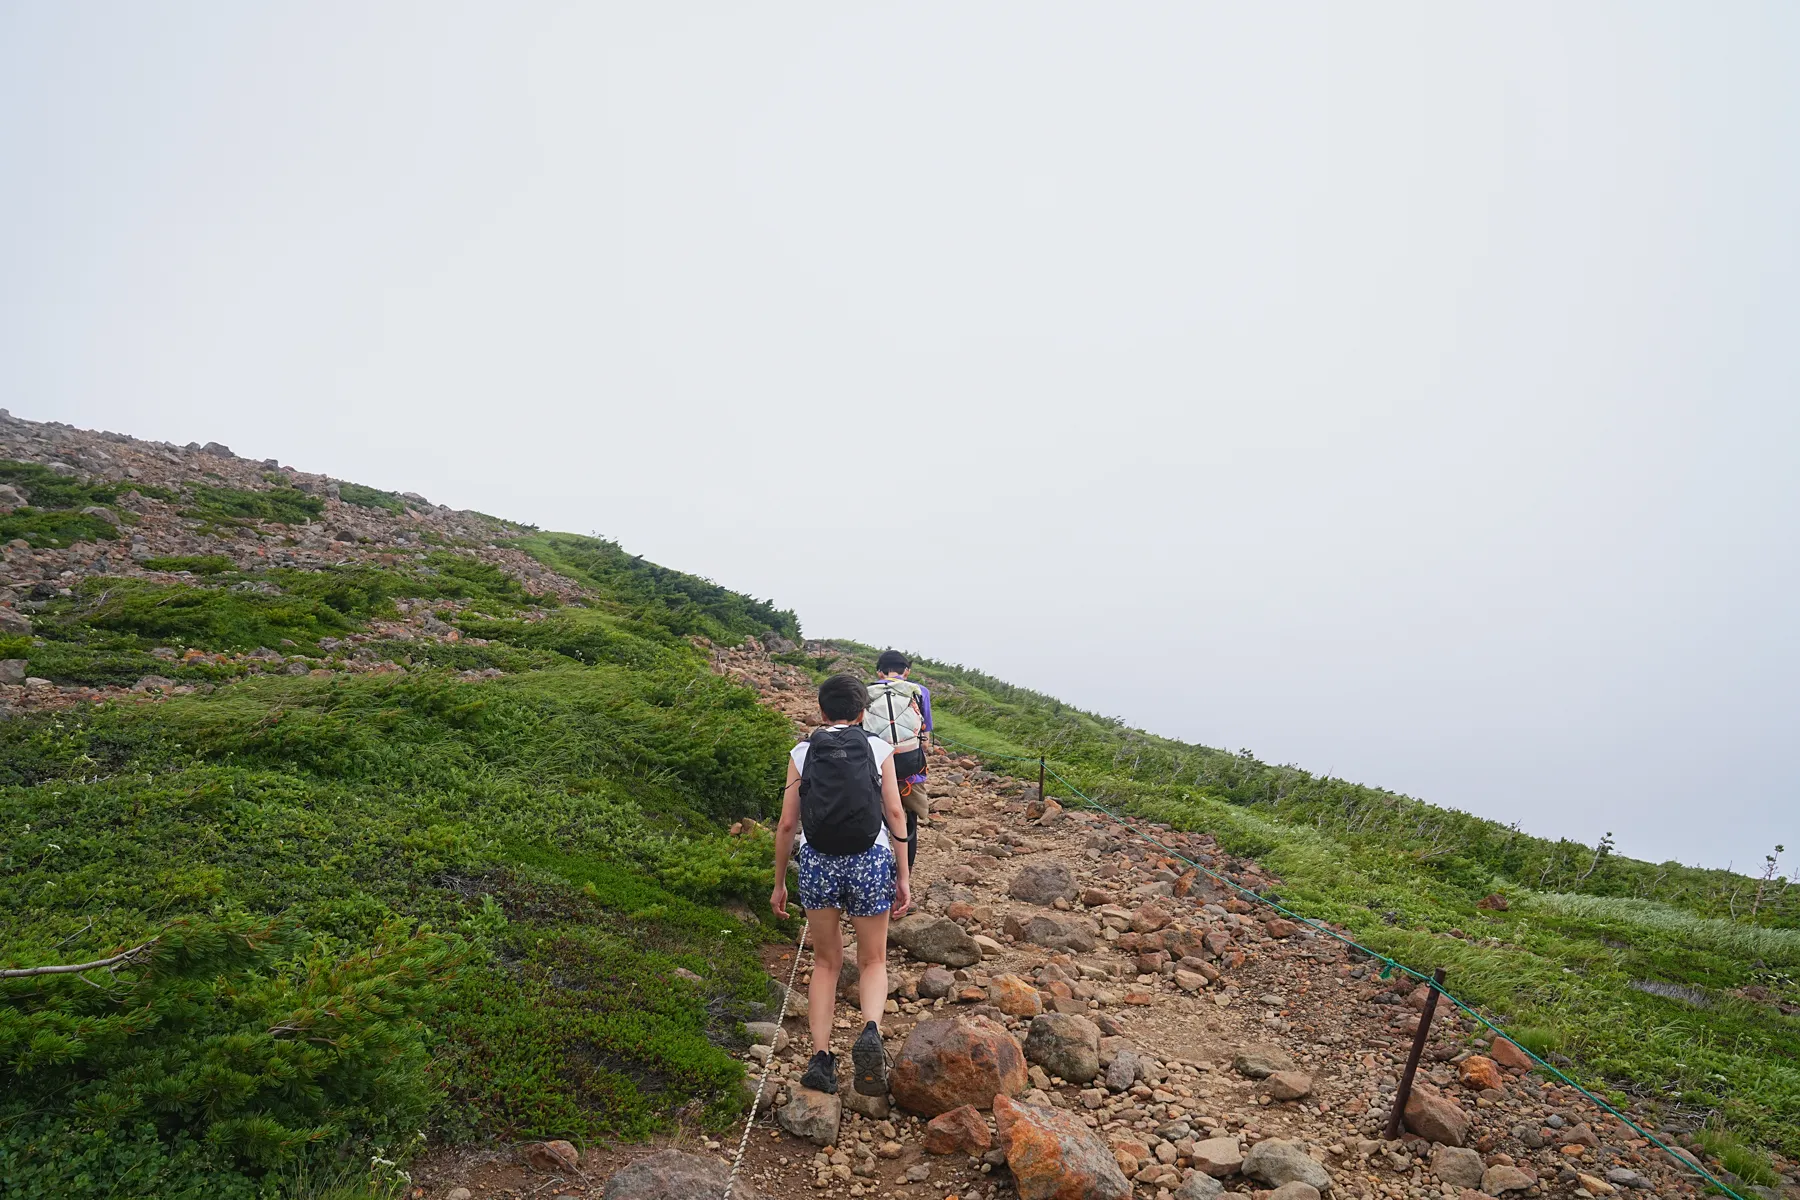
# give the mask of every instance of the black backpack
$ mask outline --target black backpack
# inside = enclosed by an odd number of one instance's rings
[[[799,784],[802,827],[807,841],[817,852],[832,856],[858,855],[874,845],[883,822],[880,774],[867,735],[859,726],[817,729],[810,737]]]

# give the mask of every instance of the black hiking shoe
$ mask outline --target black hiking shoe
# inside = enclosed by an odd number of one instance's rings
[[[800,1081],[802,1087],[821,1092],[835,1095],[838,1091],[838,1086],[835,1056],[827,1051],[820,1051],[815,1053]]]
[[[879,1029],[874,1021],[868,1022],[852,1048],[852,1057],[855,1074],[854,1085],[857,1092],[864,1095],[882,1095],[888,1091],[886,1055]]]

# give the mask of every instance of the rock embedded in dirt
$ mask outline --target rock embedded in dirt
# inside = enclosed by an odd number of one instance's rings
[[[1016,938],[1051,950],[1077,954],[1091,953],[1097,944],[1094,936],[1084,924],[1077,920],[1060,920],[1046,916],[1035,916],[1020,925]]]
[[[982,1016],[966,1022],[953,1018],[933,1018],[914,1027],[895,1057],[890,1074],[890,1090],[895,1103],[916,1114],[930,1118],[966,1104],[982,1110],[992,1107],[996,1095],[1015,1096],[1027,1090],[1027,1064],[1019,1043],[1003,1028]]]
[[[1112,1092],[1123,1092],[1129,1090],[1143,1072],[1142,1060],[1135,1050],[1127,1048],[1118,1051],[1106,1068],[1104,1078],[1106,1087]]]
[[[1523,1191],[1534,1187],[1538,1181],[1537,1176],[1530,1171],[1511,1165],[1499,1164],[1487,1168],[1483,1174],[1481,1192],[1497,1197],[1508,1191]]]
[[[874,1121],[887,1120],[891,1114],[891,1099],[887,1091],[876,1095],[868,1095],[858,1091],[852,1086],[845,1086],[840,1088],[838,1096],[844,1108]]]
[[[1215,1137],[1198,1142],[1191,1156],[1195,1166],[1202,1172],[1211,1177],[1222,1178],[1235,1174],[1243,1168],[1244,1155],[1236,1137]]]
[[[794,1136],[822,1147],[833,1146],[837,1141],[841,1118],[842,1103],[840,1097],[802,1087],[796,1087],[789,1102],[777,1110],[777,1119],[782,1128]]]
[[[1051,905],[1058,899],[1073,900],[1078,893],[1073,872],[1065,865],[1053,863],[1027,865],[1011,881],[1007,893],[1012,897],[1030,904]]]
[[[472,1200],[472,1192],[467,1187],[455,1187],[446,1192],[443,1200]]]
[[[1268,1076],[1265,1081],[1265,1089],[1270,1096],[1279,1101],[1291,1101],[1300,1099],[1310,1094],[1313,1084],[1312,1077],[1301,1071],[1277,1071]]]
[[[550,1140],[527,1145],[524,1150],[527,1161],[534,1170],[555,1174],[574,1174],[580,1171],[580,1154],[573,1145],[565,1140]]]
[[[940,1155],[955,1154],[978,1156],[993,1147],[993,1138],[986,1120],[973,1105],[963,1105],[932,1118],[921,1141],[921,1148],[927,1153]]]
[[[745,1022],[745,1029],[753,1044],[771,1046],[777,1054],[783,1051],[789,1046],[789,1036],[779,1023],[773,1022]]]
[[[1407,1101],[1403,1117],[1405,1127],[1432,1142],[1453,1146],[1462,1146],[1466,1140],[1470,1125],[1470,1118],[1455,1102],[1444,1097],[1428,1084],[1416,1083]]]
[[[1174,1200],[1213,1200],[1223,1192],[1223,1185],[1216,1179],[1201,1171],[1195,1171],[1188,1176],[1174,1192]]]
[[[931,966],[924,970],[918,978],[916,985],[919,996],[923,999],[931,1000],[949,996],[956,986],[954,974],[940,966]]]
[[[1241,1170],[1244,1175],[1274,1187],[1296,1181],[1307,1184],[1321,1193],[1330,1190],[1332,1183],[1329,1172],[1297,1143],[1277,1138],[1271,1138],[1255,1144],[1244,1157]]]
[[[1032,1022],[1023,1048],[1027,1060],[1073,1084],[1087,1084],[1099,1074],[1099,1030],[1092,1022],[1081,1016],[1058,1013],[1039,1015]]]
[[[1485,1166],[1479,1153],[1471,1149],[1440,1145],[1433,1149],[1430,1160],[1431,1168],[1441,1181],[1463,1188],[1479,1188],[1482,1182]]]
[[[602,1193],[604,1200],[714,1200],[724,1196],[730,1173],[730,1167],[720,1159],[673,1150],[666,1150],[638,1160],[615,1173],[607,1182]],[[729,1200],[762,1200],[762,1196],[741,1177],[732,1184]]]
[[[1297,1070],[1297,1065],[1287,1053],[1278,1047],[1267,1045],[1255,1045],[1238,1050],[1233,1059],[1233,1068],[1240,1074],[1252,1079],[1265,1079],[1277,1073]]]
[[[1129,1200],[1133,1192],[1108,1147],[1075,1115],[1061,1110],[1022,1104],[1002,1095],[994,1099],[994,1113],[1000,1141],[1021,1200]]]
[[[1173,913],[1168,909],[1156,903],[1146,903],[1138,909],[1131,919],[1130,928],[1141,935],[1164,929],[1173,919]]]
[[[952,920],[920,914],[902,920],[890,931],[890,941],[904,949],[915,959],[954,968],[971,966],[981,960],[981,950],[969,933]]]

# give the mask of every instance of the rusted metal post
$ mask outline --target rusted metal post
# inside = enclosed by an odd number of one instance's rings
[[[1435,969],[1417,1031],[1394,1100],[1384,1137],[1391,1141],[1400,1136],[1406,1103],[1409,1099],[1418,1065],[1428,1037],[1441,986],[1445,977],[1445,969],[1441,967]]]
[[[1038,799],[1041,804],[1047,799],[1045,793],[1045,757],[1040,755],[1040,768],[1038,784]]]

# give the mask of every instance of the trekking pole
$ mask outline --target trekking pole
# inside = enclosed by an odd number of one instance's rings
[[[1405,1108],[1410,1096],[1417,1068],[1428,1036],[1440,989],[1445,977],[1445,969],[1441,967],[1435,969],[1417,1031],[1396,1094],[1385,1132],[1385,1138],[1390,1141],[1399,1137]]]

